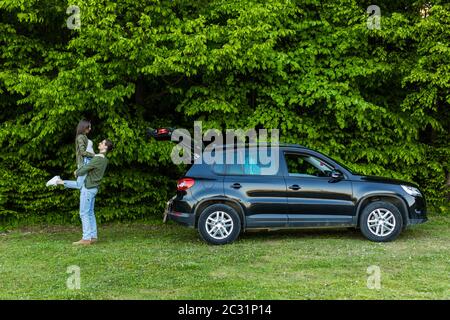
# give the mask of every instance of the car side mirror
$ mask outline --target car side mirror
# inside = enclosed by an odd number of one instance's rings
[[[343,179],[344,177],[343,173],[340,171],[336,169],[333,169],[331,172],[330,176],[331,178],[329,182],[335,182]]]

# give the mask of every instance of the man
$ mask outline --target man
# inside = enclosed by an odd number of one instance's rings
[[[95,155],[92,159],[90,163],[82,166],[73,173],[77,177],[88,174],[81,189],[80,198],[80,216],[82,224],[82,233],[83,231],[82,239],[72,244],[77,245],[89,245],[97,241],[97,229],[94,211],[95,198],[98,191],[98,187],[102,179],[108,163],[108,159],[106,157],[107,152],[113,151],[113,144],[110,140],[106,139],[99,143],[98,148],[100,153]]]

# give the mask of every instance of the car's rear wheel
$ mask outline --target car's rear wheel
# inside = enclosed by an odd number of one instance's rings
[[[199,218],[198,225],[198,230],[202,239],[208,243],[217,245],[231,243],[238,238],[241,228],[241,221],[237,212],[229,206],[222,204],[214,204],[204,209]]]
[[[386,242],[391,241],[397,238],[401,232],[403,227],[403,219],[401,214],[397,207],[391,203],[383,201],[378,201],[371,203],[364,208],[360,218],[360,229],[363,235],[369,240],[377,242]]]

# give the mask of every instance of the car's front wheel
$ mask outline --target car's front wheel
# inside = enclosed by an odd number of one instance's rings
[[[214,204],[204,209],[199,218],[198,223],[198,230],[202,239],[208,243],[217,245],[231,243],[238,238],[241,228],[241,221],[239,215],[234,209],[227,205],[221,204]]]
[[[397,207],[391,203],[383,201],[377,201],[372,203],[371,203],[364,208],[360,218],[360,229],[363,235],[369,240],[377,242],[386,242],[394,240],[401,233],[403,225],[403,219],[401,214]]]

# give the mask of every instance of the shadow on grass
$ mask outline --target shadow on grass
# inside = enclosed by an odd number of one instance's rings
[[[240,239],[257,240],[261,240],[268,239],[272,240],[277,239],[283,240],[290,239],[309,239],[307,238],[316,239],[345,239],[366,240],[358,230],[351,228],[324,228],[320,229],[318,228],[316,229],[288,229],[272,231],[249,231],[241,234]]]
[[[270,238],[271,240],[276,239],[322,239],[349,240],[370,241],[363,236],[359,229],[351,228],[319,228],[315,229],[290,229],[274,231],[248,232],[241,234],[240,239],[255,239]],[[415,227],[403,230],[396,240],[415,240],[426,239],[430,236],[426,230],[421,230],[419,226],[413,226]]]
[[[308,239],[346,240],[351,240],[368,242],[370,241],[363,236],[359,229],[351,228],[326,228],[308,229],[287,229],[272,231],[261,230],[257,231],[248,231],[240,235],[237,241],[241,240],[248,241],[262,241],[285,240]],[[425,230],[421,230],[417,228],[403,230],[401,234],[393,241],[416,240],[426,239],[430,237]],[[197,230],[187,229],[181,226],[172,226],[175,233],[177,228],[184,229],[186,230],[177,235],[175,241],[185,241],[198,242],[197,239],[199,238]]]
[[[199,245],[200,244],[207,244],[201,240],[197,229],[189,228],[174,223],[170,223],[163,225],[141,225],[132,223],[130,226],[123,225],[118,229],[117,225],[104,226],[104,232],[99,228],[99,234],[103,234],[103,242],[107,242],[140,241],[152,241]],[[278,240],[311,239],[344,240],[351,240],[369,242],[361,233],[360,230],[353,228],[320,228],[312,229],[288,229],[272,231],[267,231],[263,230],[257,231],[248,231],[240,235],[236,242],[241,240],[248,241],[269,241]],[[425,239],[430,236],[425,230],[421,230],[416,227],[413,229],[404,229],[396,240],[416,240]]]
[[[201,239],[196,229],[189,228],[170,222],[166,224],[149,222],[133,222],[129,223],[104,223],[98,225],[99,239],[98,245],[119,242],[129,242],[136,241],[140,243],[150,241],[164,243],[168,242],[172,243],[193,244],[197,245],[204,243]],[[237,241],[241,240],[248,241],[262,241],[308,239],[346,240],[365,241],[369,241],[361,233],[358,229],[350,228],[321,228],[314,229],[287,229],[272,231],[263,230],[257,231],[248,231],[240,235]],[[35,235],[43,236],[44,234],[48,234],[49,240],[70,242],[79,240],[81,237],[81,226],[74,225],[54,226],[44,225],[42,226],[36,226],[20,228],[3,235],[7,237],[10,234],[14,234],[20,238]],[[401,241],[427,239],[433,236],[428,229],[421,228],[420,226],[413,226],[403,231],[397,239]]]

